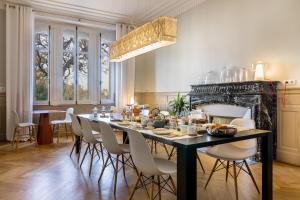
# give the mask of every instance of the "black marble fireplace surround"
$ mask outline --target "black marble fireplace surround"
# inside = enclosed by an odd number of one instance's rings
[[[251,116],[255,121],[257,129],[271,130],[273,132],[274,154],[274,158],[276,158],[277,134],[277,88],[280,82],[272,81],[250,81],[248,82],[222,83],[218,84],[191,85],[191,90],[189,94],[190,98],[190,109],[195,109],[199,105],[214,104],[218,104],[233,105],[250,108],[251,110]],[[259,140],[257,159],[261,160],[260,159],[260,142]]]

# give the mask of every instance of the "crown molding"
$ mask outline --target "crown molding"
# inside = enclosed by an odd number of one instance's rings
[[[80,19],[91,20],[99,22],[115,24],[119,23],[142,24],[160,16],[167,16],[176,17],[189,10],[201,4],[208,0],[180,0],[174,1],[166,0],[162,0],[158,3],[149,7],[145,12],[137,13],[132,15],[115,12],[106,11],[94,8],[73,4],[68,3],[55,0],[0,0],[0,9],[2,4],[3,9],[4,7],[4,2],[6,2],[29,6],[33,8],[34,11],[42,12],[50,14],[55,14]]]

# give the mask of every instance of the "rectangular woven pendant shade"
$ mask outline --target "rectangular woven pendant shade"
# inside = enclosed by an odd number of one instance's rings
[[[169,17],[160,17],[155,20],[147,23],[135,29],[122,37],[118,40],[112,43],[110,53],[110,62],[121,62],[128,59],[156,49],[176,43],[177,20],[173,18]]]

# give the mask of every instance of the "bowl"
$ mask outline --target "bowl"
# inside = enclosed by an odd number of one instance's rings
[[[234,136],[237,132],[237,128],[231,127],[225,127],[215,128],[207,127],[207,133],[212,136],[223,137],[230,137]]]

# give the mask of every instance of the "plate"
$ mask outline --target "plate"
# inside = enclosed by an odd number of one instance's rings
[[[121,121],[123,122],[119,122],[116,124],[123,126],[129,126],[131,124],[127,121]]]
[[[154,129],[153,132],[154,134],[161,135],[168,135],[172,133],[174,131],[169,129],[157,128],[159,129]]]

